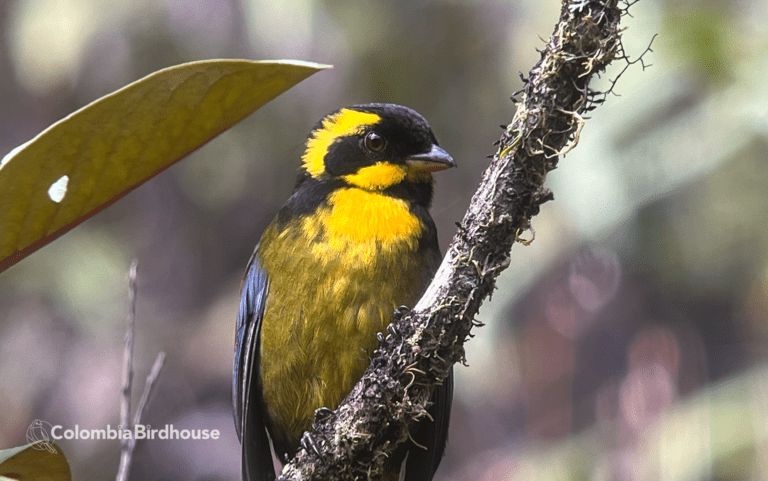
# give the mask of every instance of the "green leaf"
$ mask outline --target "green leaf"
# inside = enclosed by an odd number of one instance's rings
[[[0,451],[0,481],[71,481],[71,474],[68,462],[61,449],[54,443],[43,441],[38,441],[24,446]]]
[[[209,60],[184,64],[156,72],[92,103],[54,124],[30,141],[13,150],[0,161],[0,272],[111,204],[236,123],[287,89],[327,66],[308,62],[286,61]]]

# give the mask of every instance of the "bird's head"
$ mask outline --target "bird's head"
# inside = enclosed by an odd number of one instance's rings
[[[417,186],[421,184],[428,185],[431,198],[431,173],[456,166],[451,156],[440,147],[427,121],[417,112],[409,108],[392,104],[367,104],[343,108],[324,117],[312,132],[307,143],[299,183],[308,178],[320,181],[333,180],[341,181],[350,186],[372,191],[382,191],[394,188],[404,183]]]

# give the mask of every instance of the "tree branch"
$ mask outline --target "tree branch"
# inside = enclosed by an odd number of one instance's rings
[[[314,421],[312,434],[321,450],[322,458],[301,449],[292,462],[285,467],[279,480],[378,479],[384,462],[400,443],[408,439],[410,429],[425,415],[432,388],[446,377],[453,364],[464,360],[463,343],[469,336],[482,301],[493,292],[496,277],[508,266],[511,247],[516,242],[529,243],[520,237],[531,228],[530,222],[544,202],[554,199],[552,193],[543,186],[547,173],[556,167],[559,157],[575,146],[584,122],[581,115],[601,102],[600,93],[589,88],[589,81],[616,58],[625,58],[621,44],[619,23],[629,4],[619,7],[619,0],[565,0],[562,5],[560,19],[538,62],[529,73],[515,116],[500,138],[498,150],[480,185],[433,281],[420,301],[409,314],[399,315],[381,342],[367,371],[335,413]]]

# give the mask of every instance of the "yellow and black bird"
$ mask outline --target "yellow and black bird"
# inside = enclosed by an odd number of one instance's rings
[[[324,117],[310,134],[294,192],[264,233],[251,258],[244,277],[236,329],[233,395],[236,428],[243,447],[243,479],[263,481],[275,478],[269,442],[282,462],[302,445],[302,434],[310,429],[315,410],[323,407],[334,409],[363,374],[378,343],[376,334],[385,330],[399,305],[415,305],[439,266],[440,256],[435,225],[428,211],[433,197],[432,173],[455,166],[454,160],[438,143],[427,121],[411,108],[390,104],[366,104],[341,109]],[[399,480],[403,469],[405,480],[431,481],[443,454],[447,438],[453,384],[452,375],[434,391],[429,411],[432,419],[425,418],[411,434],[415,442],[400,449],[386,465],[384,479]]]

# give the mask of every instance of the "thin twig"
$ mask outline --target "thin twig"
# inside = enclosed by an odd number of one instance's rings
[[[136,425],[140,425],[145,412],[149,397],[164,364],[165,358],[165,352],[160,351],[157,356],[151,370],[146,379],[145,387],[135,413],[133,424]]]
[[[121,405],[120,414],[120,424],[117,429],[131,429],[130,413],[133,373],[132,361],[133,351],[133,335],[134,337],[137,288],[136,280],[137,274],[137,260],[133,259],[129,271],[129,290],[128,294],[129,304],[123,358]],[[116,481],[127,481],[130,469],[131,458],[135,442],[131,436],[130,439],[121,439],[121,458]]]
[[[133,341],[135,326],[135,320],[137,293],[137,261],[133,260],[129,270],[129,308],[123,360],[122,388],[119,430],[128,430],[133,434],[135,426],[140,424],[146,409],[149,397],[156,382],[164,363],[165,357],[164,351],[159,353],[148,376],[132,422],[130,418],[130,408],[132,391],[133,371],[132,361],[133,353]],[[136,441],[134,435],[121,439],[121,454],[116,481],[128,481],[133,453],[136,445]]]

